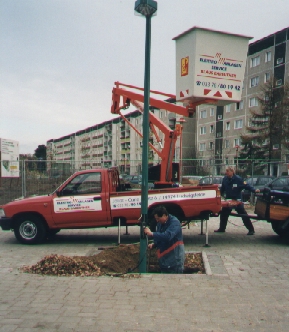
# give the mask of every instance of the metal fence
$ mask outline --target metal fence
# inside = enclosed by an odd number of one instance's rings
[[[100,166],[95,166],[93,161],[83,163],[83,161],[79,162],[73,161],[64,162],[56,161],[45,161],[23,160],[19,162],[19,177],[12,178],[6,177],[0,177],[0,204],[4,204],[15,199],[22,197],[29,197],[35,195],[44,195],[54,192],[70,175],[79,170],[104,167],[105,168],[111,165],[104,164]],[[239,160],[238,164],[215,163],[210,160],[196,159],[191,159],[187,160],[182,160],[180,164],[180,175],[181,179],[186,176],[191,175],[201,176],[212,175],[223,175],[227,165],[236,167],[236,173],[245,178],[256,175],[273,175],[277,176],[281,175],[288,174],[288,164],[280,161],[270,163],[266,162],[262,164],[252,161],[243,161]],[[141,174],[141,161],[137,160],[124,163],[124,160],[114,161],[113,166],[118,166],[121,174]]]

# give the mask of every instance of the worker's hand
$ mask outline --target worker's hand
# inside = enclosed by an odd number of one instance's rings
[[[256,193],[260,193],[260,189],[256,189],[255,192]]]
[[[151,249],[153,249],[154,245],[154,243],[150,243],[149,245],[148,243],[148,248]]]
[[[144,229],[144,233],[149,236],[152,236],[153,234],[149,228],[145,227]]]

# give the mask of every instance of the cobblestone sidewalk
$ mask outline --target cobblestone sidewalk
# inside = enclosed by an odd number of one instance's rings
[[[110,245],[117,243],[117,229],[79,230],[62,231],[50,242],[35,246],[27,246],[16,243],[13,233],[0,231],[0,332],[58,331],[62,332],[117,331],[198,331],[208,332],[288,331],[289,317],[289,243],[275,235],[270,225],[264,222],[255,223],[256,236],[247,236],[240,219],[232,217],[225,233],[216,234],[212,231],[218,226],[218,218],[212,218],[209,222],[209,246],[204,247],[206,237],[200,234],[200,223],[183,231],[186,251],[203,252],[208,264],[208,275],[180,275],[144,274],[141,278],[77,277],[50,277],[20,273],[18,269],[21,265],[32,265],[48,254],[85,255],[101,246]],[[130,235],[121,235],[121,243],[132,243],[138,241],[139,228],[129,228]]]

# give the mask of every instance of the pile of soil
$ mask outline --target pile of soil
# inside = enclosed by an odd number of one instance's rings
[[[138,268],[139,264],[139,244],[132,244],[128,245],[120,245],[116,247],[108,247],[98,254],[90,256],[75,256],[71,257],[54,254],[46,256],[36,264],[31,266],[23,266],[20,270],[27,273],[62,276],[99,276],[106,275],[117,276],[132,275],[139,272]],[[184,274],[190,274],[195,273],[204,275],[205,271],[201,253],[187,253],[185,263]],[[151,250],[147,252],[147,271],[150,273],[160,273],[156,254],[156,250]]]

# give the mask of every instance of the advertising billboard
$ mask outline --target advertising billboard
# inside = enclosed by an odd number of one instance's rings
[[[240,101],[242,91],[248,48],[248,43],[251,37],[197,27],[194,27],[174,38],[176,42],[176,100],[184,102],[188,101],[197,102],[208,99],[214,100],[216,104],[222,106],[231,103]]]
[[[0,149],[1,171],[1,177],[19,177],[19,142],[14,140],[0,138]]]

